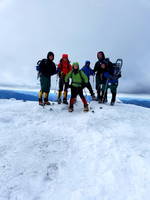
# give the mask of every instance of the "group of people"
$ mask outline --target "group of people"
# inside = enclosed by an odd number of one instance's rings
[[[79,69],[79,63],[75,62],[71,64],[68,57],[68,54],[63,54],[57,67],[55,63],[53,62],[54,58],[54,52],[48,52],[47,59],[44,59],[38,62],[37,71],[38,69],[38,75],[40,78],[40,82],[41,88],[39,94],[39,105],[50,105],[48,98],[50,90],[51,82],[51,76],[57,74],[59,77],[59,87],[57,100],[59,105],[60,103],[68,104],[67,96],[68,88],[71,88],[71,96],[68,108],[69,113],[73,111],[73,110],[77,95],[79,95],[83,103],[84,107],[84,111],[89,111],[88,103],[83,93],[83,89],[86,87],[89,90],[92,100],[96,100],[100,103],[104,103],[107,102],[107,92],[108,88],[110,88],[112,95],[111,101],[110,105],[114,105],[116,98],[117,88],[118,84],[118,80],[121,76],[121,72],[115,74],[115,68],[113,63],[107,58],[105,58],[105,53],[101,51],[97,53],[97,57],[98,61],[95,63],[94,70],[90,66],[90,61],[87,60],[83,68]],[[95,96],[93,89],[90,82],[90,76],[96,76],[96,86],[97,96]]]

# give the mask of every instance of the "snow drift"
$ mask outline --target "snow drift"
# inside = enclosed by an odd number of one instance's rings
[[[149,121],[150,113],[149,109],[136,106],[118,103],[113,107],[107,105],[103,105],[103,109],[99,109],[100,105],[92,101],[91,106],[95,112],[82,113],[82,105],[79,101],[75,107],[75,113],[68,113],[65,105],[54,105],[50,107],[54,111],[50,111],[49,107],[42,108],[38,106],[36,102],[27,102],[12,100],[0,100],[0,200],[4,200],[8,199],[15,200],[61,200],[136,200],[149,200],[150,192],[150,134],[150,125]]]

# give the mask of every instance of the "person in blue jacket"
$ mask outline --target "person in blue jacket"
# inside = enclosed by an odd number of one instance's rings
[[[90,77],[91,75],[94,76],[95,74],[93,70],[91,69],[90,65],[90,61],[86,61],[84,66],[81,70],[85,73],[88,78],[88,84],[87,82],[86,86],[88,89],[91,95],[92,99],[92,100],[96,100],[96,98],[91,85],[90,81]]]

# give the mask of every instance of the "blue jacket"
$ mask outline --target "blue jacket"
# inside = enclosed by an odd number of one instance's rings
[[[85,73],[89,80],[90,75],[94,75],[95,74],[93,70],[88,66],[85,65],[81,70]]]
[[[116,69],[113,67],[109,69],[109,72],[104,72],[103,77],[104,75],[104,78],[108,79],[108,83],[114,84],[117,83],[118,85],[118,80],[121,76],[121,72],[119,73],[118,73],[114,70]],[[116,73],[118,74],[116,75],[115,73]]]

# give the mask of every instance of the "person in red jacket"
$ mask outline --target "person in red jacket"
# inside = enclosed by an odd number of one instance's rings
[[[65,77],[72,69],[72,67],[68,58],[68,54],[63,54],[59,64],[58,63],[59,77],[59,84],[58,99],[58,104],[61,104],[62,100],[61,98],[63,89],[64,89],[63,96],[63,103],[68,104],[67,99],[67,89],[68,91],[67,85],[69,84],[65,84]]]

